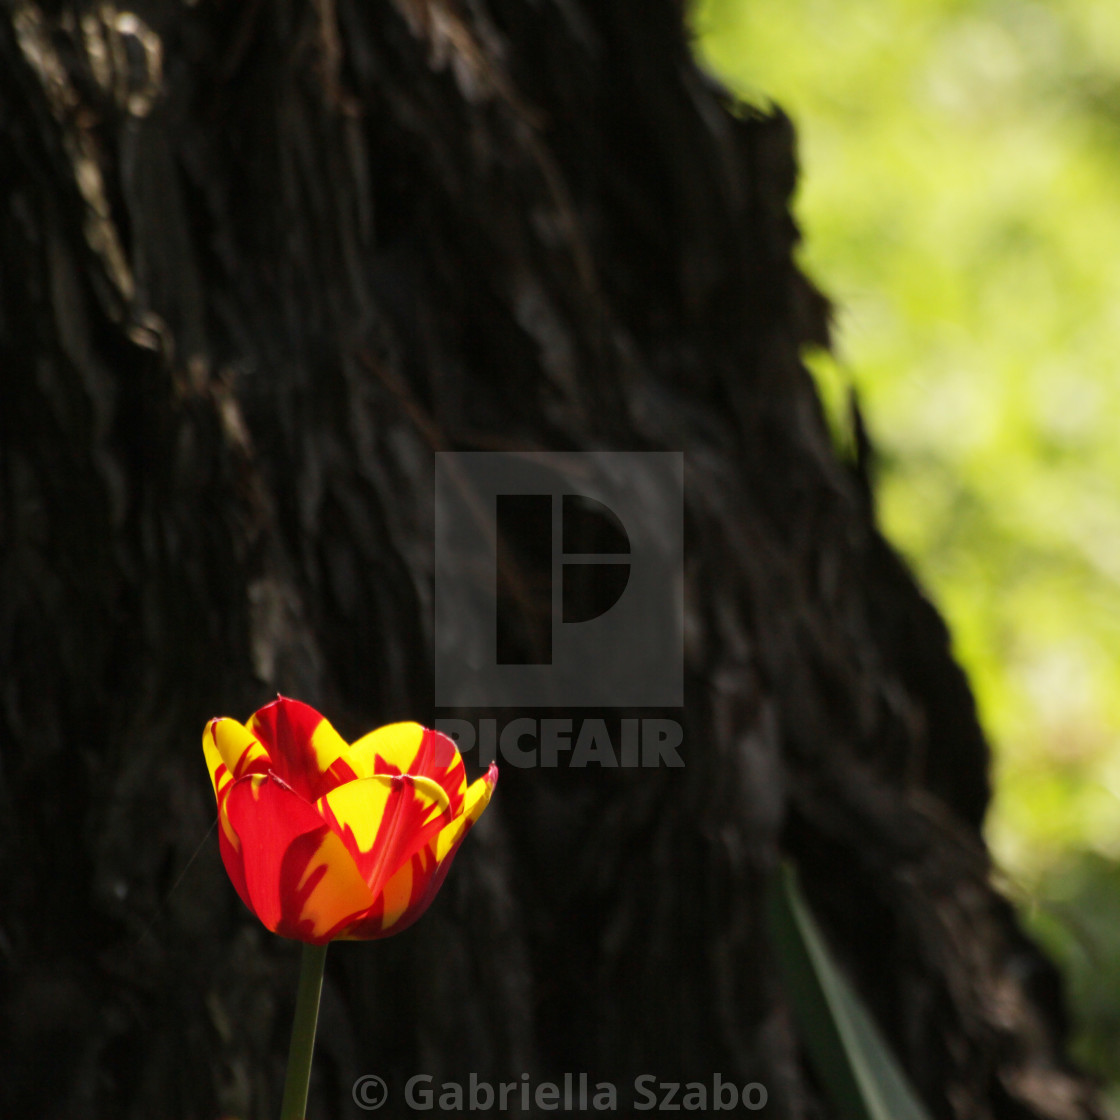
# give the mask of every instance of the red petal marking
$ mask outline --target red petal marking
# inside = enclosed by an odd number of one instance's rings
[[[314,709],[299,701],[279,697],[276,701],[258,710],[248,724],[269,754],[272,769],[277,776],[308,802],[316,801],[331,789],[357,776],[346,760],[348,748],[331,724]]]
[[[234,864],[241,870],[243,889],[232,871],[235,889],[267,928],[281,935],[304,941],[324,942],[334,937],[340,927],[353,921],[373,903],[372,896],[342,844],[312,806],[272,777],[251,775],[231,786],[223,808],[241,849]]]

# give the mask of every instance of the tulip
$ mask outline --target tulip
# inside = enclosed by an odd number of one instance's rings
[[[414,723],[397,723],[375,730],[348,746],[326,719],[306,704],[282,697],[253,714],[247,726],[227,717],[209,721],[202,742],[217,801],[220,850],[226,870],[240,898],[271,932],[312,945],[324,945],[335,939],[375,939],[399,932],[414,922],[431,904],[463,839],[486,807],[497,779],[496,765],[468,787],[462,760],[452,739]]]

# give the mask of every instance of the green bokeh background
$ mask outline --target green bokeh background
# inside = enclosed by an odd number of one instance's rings
[[[798,127],[802,174],[795,210],[804,235],[801,264],[836,304],[835,355],[806,355],[839,428],[849,386],[854,385],[882,460],[878,491],[881,520],[948,618],[995,750],[996,797],[986,830],[995,858],[1028,923],[1064,967],[1077,1025],[1075,1054],[1116,1086],[1120,1082],[1120,375],[1120,2],[1102,0],[695,0],[692,19],[698,53],[707,66],[748,103],[781,105]]]

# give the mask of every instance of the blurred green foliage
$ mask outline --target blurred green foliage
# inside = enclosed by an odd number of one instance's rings
[[[1022,895],[1029,925],[1064,965],[1079,1025],[1078,1055],[1120,1084],[1120,483],[1120,4],[1109,0],[695,0],[693,26],[701,60],[746,102],[781,105],[798,128],[803,179],[794,207],[805,238],[801,264],[836,304],[835,355],[806,355],[834,414],[853,383],[882,459],[878,491],[884,529],[914,564],[951,623],[958,655],[970,673],[996,753],[997,793],[987,832],[998,863]]]

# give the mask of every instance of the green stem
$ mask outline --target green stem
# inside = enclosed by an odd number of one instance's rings
[[[305,1120],[305,1115],[327,946],[303,943],[300,975],[280,1120]]]

